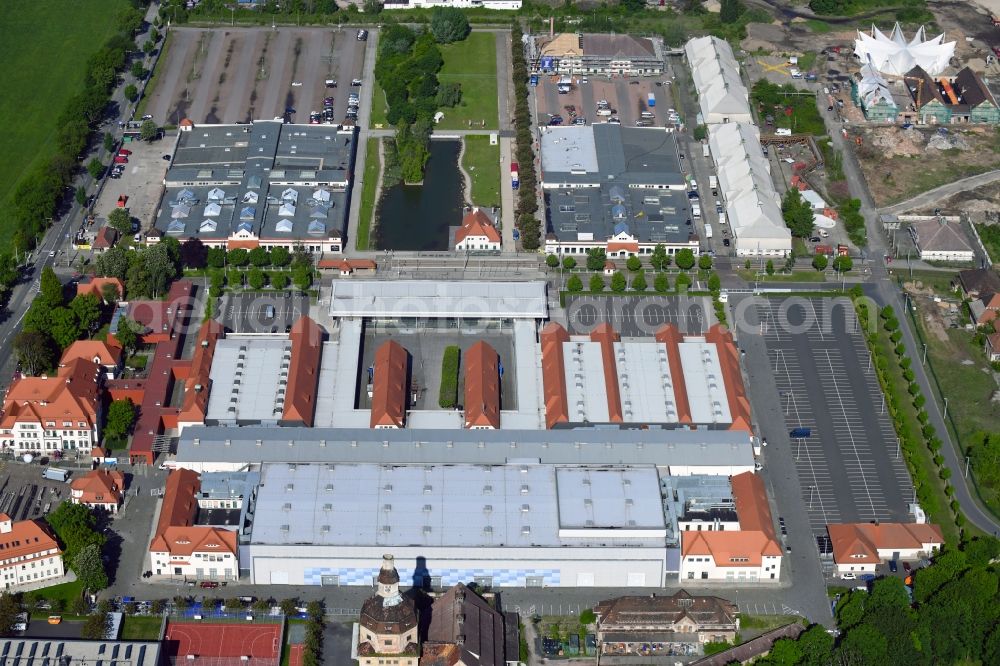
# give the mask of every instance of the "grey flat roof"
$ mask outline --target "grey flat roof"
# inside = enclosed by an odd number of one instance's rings
[[[41,638],[26,638],[6,638],[0,641],[0,663],[27,666],[78,662],[83,663],[109,663],[128,664],[132,666],[159,666],[161,643],[154,641],[87,640],[68,639],[51,637]]]
[[[314,544],[348,546],[505,547],[616,545],[664,547],[664,526],[656,468],[623,469],[567,470],[546,465],[453,465],[343,464],[309,465],[271,464],[263,467],[254,513],[251,544]],[[589,476],[600,484],[589,489],[577,484]]]
[[[575,188],[545,189],[544,196],[549,229],[559,240],[565,242],[577,240],[607,240],[621,231],[625,231],[640,242],[682,243],[694,238],[694,226],[686,223],[692,220],[689,200],[683,190],[660,190],[625,188],[606,183],[594,188]]]
[[[212,423],[235,425],[251,422],[277,423],[282,417],[291,353],[291,342],[286,335],[279,338],[249,338],[231,337],[217,341],[210,374],[212,384],[205,420]]]
[[[562,183],[582,185],[598,185],[602,183],[615,182],[625,185],[663,186],[684,184],[674,133],[668,132],[663,128],[633,128],[610,123],[599,123],[585,126],[560,126],[540,128],[542,184]]]
[[[288,125],[273,121],[256,121],[249,125],[199,125],[189,132],[181,132],[173,160],[164,180],[166,188],[154,226],[165,234],[181,238],[197,237],[208,240],[225,239],[238,234],[244,226],[255,238],[300,240],[338,238],[343,234],[346,222],[348,194],[356,144],[354,132],[334,126],[312,125]],[[212,211],[209,193],[215,187],[226,193],[218,208]],[[186,198],[190,203],[186,207],[179,205]]]
[[[177,459],[178,464],[219,463],[253,464],[279,462],[324,463],[503,464],[509,461],[535,460],[551,464],[627,464],[631,465],[753,467],[754,459],[749,437],[745,432],[720,430],[585,428],[546,430],[428,430],[392,429],[375,431],[365,428],[238,427],[191,426],[184,429],[178,444]]]
[[[526,282],[403,280],[383,281],[367,280],[347,280],[332,282],[330,314],[335,317],[412,318],[477,318],[546,319],[548,314],[545,282]]]

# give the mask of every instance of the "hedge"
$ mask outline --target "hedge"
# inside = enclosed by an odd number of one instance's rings
[[[458,400],[458,392],[460,357],[461,352],[459,346],[451,345],[445,349],[442,361],[442,371],[439,398],[439,407],[446,409],[451,409],[456,407]]]

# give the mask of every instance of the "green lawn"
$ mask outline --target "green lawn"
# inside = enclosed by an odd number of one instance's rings
[[[81,581],[76,581],[70,582],[38,590],[37,592],[42,598],[50,600],[62,600],[67,605],[73,600],[81,595],[83,590],[83,586]]]
[[[146,106],[150,97],[156,90],[161,75],[166,66],[169,61],[167,56],[169,47],[173,36],[173,32],[168,32],[160,45],[160,54],[149,81],[146,86],[145,93],[140,99],[137,105],[135,115],[141,117],[145,112]]]
[[[38,0],[34,2],[5,2],[0,15],[0,62],[4,63],[0,71],[0,123],[6,128],[0,136],[0,207],[4,205],[16,187],[22,174],[30,172],[35,164],[48,160],[53,154],[57,118],[63,110],[66,100],[83,89],[83,78],[87,60],[115,31],[115,16],[130,4],[124,0],[86,0],[79,2],[60,0]],[[8,217],[0,225],[0,242],[6,241],[12,232]]]
[[[817,271],[796,271],[790,274],[778,273],[771,275],[764,273],[759,274],[755,267],[751,270],[740,269],[736,272],[741,278],[748,282],[789,282],[794,283],[803,282],[826,282],[825,273]]]
[[[377,184],[381,167],[379,158],[378,143],[381,139],[370,137],[367,141],[364,176],[359,213],[358,232],[355,244],[357,250],[365,250],[369,249],[371,225],[375,207],[375,199]]]
[[[471,120],[474,128],[481,128],[484,120],[486,129],[498,129],[496,54],[496,40],[493,32],[472,32],[466,40],[439,46],[445,61],[438,77],[441,83],[458,82],[462,87],[462,101],[458,107],[443,110],[445,118],[437,125],[437,129],[467,129]]]
[[[385,100],[384,92],[378,82],[373,80],[373,86],[369,127],[373,129],[388,128],[388,123],[386,119],[387,107]]]
[[[121,640],[159,640],[162,621],[162,617],[158,616],[126,616],[123,620]]]
[[[469,175],[472,183],[472,203],[481,207],[500,206],[500,152],[499,145],[490,145],[489,136],[466,136],[465,141],[465,149],[463,157],[463,167]]]

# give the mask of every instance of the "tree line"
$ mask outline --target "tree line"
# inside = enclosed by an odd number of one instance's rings
[[[515,114],[514,118],[516,134],[515,153],[519,168],[519,185],[516,212],[517,225],[520,232],[522,245],[525,250],[537,250],[541,243],[542,225],[534,214],[538,211],[537,194],[537,177],[534,165],[533,139],[531,117],[529,108],[527,83],[529,74],[522,44],[523,35],[519,25],[515,24],[511,29],[512,59],[512,73],[515,95]]]

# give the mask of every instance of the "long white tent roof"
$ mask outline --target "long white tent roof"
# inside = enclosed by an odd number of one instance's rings
[[[752,118],[748,100],[748,92],[741,79],[738,64],[728,43],[715,37],[707,36],[691,39],[685,45],[685,53],[692,71],[692,77],[698,94],[702,120],[706,124],[729,122],[750,122]]]
[[[944,42],[944,33],[928,40],[923,27],[919,28],[913,38],[908,42],[897,22],[888,36],[873,25],[870,34],[858,31],[855,43],[855,54],[863,64],[870,63],[881,73],[896,76],[903,76],[915,66],[920,66],[931,76],[937,76],[947,68],[955,50],[955,42]]]

